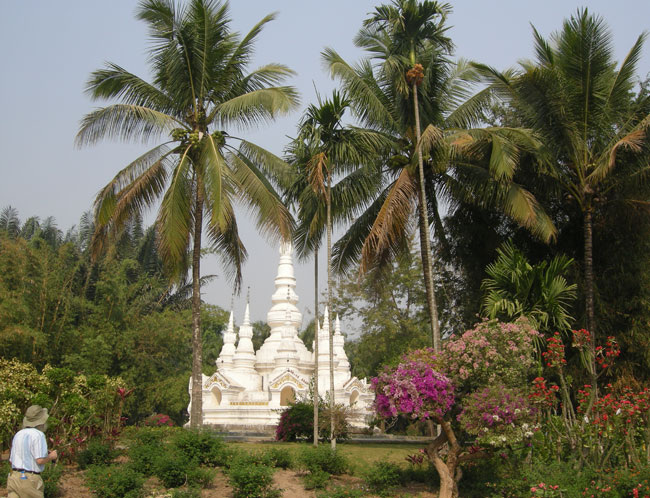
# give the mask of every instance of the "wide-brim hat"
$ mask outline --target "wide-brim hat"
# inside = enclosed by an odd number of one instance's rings
[[[49,416],[47,409],[42,407],[38,405],[31,405],[26,411],[25,415],[23,419],[23,428],[34,427],[45,424]]]

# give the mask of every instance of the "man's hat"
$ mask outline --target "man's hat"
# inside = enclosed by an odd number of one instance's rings
[[[23,428],[34,427],[45,424],[49,416],[47,409],[42,407],[38,405],[31,405],[26,411],[23,421]]]

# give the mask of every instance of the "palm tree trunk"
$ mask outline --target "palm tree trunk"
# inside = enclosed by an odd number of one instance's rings
[[[332,231],[331,214],[331,173],[328,169],[327,204],[327,250],[328,294],[329,330],[329,362],[330,384],[330,432],[331,446],[332,450],[336,450],[336,439],[334,434],[335,428],[335,416],[334,412],[335,406],[334,365],[333,336],[333,311],[331,306],[332,302],[331,247],[332,247],[331,240]]]
[[[587,329],[590,333],[590,346],[591,359],[590,364],[591,374],[592,392],[596,394],[596,383],[597,375],[595,355],[596,347],[596,329],[594,306],[594,289],[593,266],[593,232],[592,207],[587,207],[584,216],[584,254],[585,276],[585,296]]]
[[[318,447],[319,431],[318,411],[319,409],[319,386],[318,382],[319,356],[318,305],[318,249],[317,245],[314,249],[314,284],[315,292],[314,296],[315,300],[314,315],[314,356],[315,360],[314,365],[314,381],[313,404],[314,408],[313,417],[313,445]]]
[[[417,86],[415,82],[412,84],[415,120],[416,142],[418,161],[419,182],[420,186],[418,194],[419,206],[419,226],[422,261],[429,316],[430,316],[432,336],[432,343],[435,352],[439,352],[441,348],[441,338],[435,292],[433,284],[433,268],[432,264],[428,215],[425,187],[423,161],[420,141],[421,137]]]
[[[203,202],[204,202],[200,186],[197,187],[195,214],[193,237],[192,272],[192,399],[190,411],[190,428],[200,428],[202,425],[202,348],[200,308],[201,303],[200,290],[200,261],[202,228]]]

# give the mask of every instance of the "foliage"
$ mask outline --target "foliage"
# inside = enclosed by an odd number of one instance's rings
[[[319,445],[318,447],[308,446],[301,448],[298,459],[299,465],[311,472],[323,471],[329,474],[338,475],[345,473],[349,468],[349,464],[347,460],[340,451],[334,450],[325,445]]]
[[[303,485],[306,490],[321,489],[325,487],[329,481],[330,477],[330,474],[324,471],[317,469],[309,472],[303,476]]]
[[[174,425],[174,423],[168,415],[162,414],[156,414],[146,418],[143,422],[144,426],[157,427],[164,425],[170,427]]]
[[[288,449],[284,448],[273,447],[266,451],[266,454],[271,465],[278,468],[287,469],[291,467],[293,463],[293,458],[291,453]]]
[[[351,489],[347,487],[337,486],[326,491],[318,493],[317,496],[319,498],[360,498],[364,495],[363,491],[356,489]]]
[[[201,490],[198,488],[188,488],[186,489],[173,489],[171,492],[171,498],[201,498]]]
[[[7,482],[8,476],[11,470],[11,465],[9,461],[7,460],[2,460],[4,461],[0,461],[0,486],[5,487]]]
[[[83,470],[92,465],[109,465],[116,456],[116,452],[112,449],[110,445],[103,441],[96,439],[90,441],[85,449],[77,453],[76,459],[79,469]]]
[[[58,464],[54,464],[52,465],[47,465],[41,475],[43,480],[44,488],[44,498],[54,498],[60,495],[59,481],[60,481],[63,474],[63,466]]]
[[[189,459],[186,454],[179,451],[172,451],[167,449],[164,451],[159,451],[154,458],[152,472],[161,482],[166,488],[173,488],[181,486],[186,483],[188,471],[197,464]]]
[[[364,474],[364,481],[370,490],[380,496],[390,496],[394,488],[404,483],[404,478],[402,470],[397,464],[385,461],[376,461]]]
[[[273,488],[273,477],[274,469],[261,465],[248,465],[243,462],[238,462],[230,467],[228,474],[229,482],[233,489],[233,498],[273,498],[281,496],[281,491]]]
[[[87,485],[97,498],[136,498],[140,496],[144,479],[142,475],[134,470],[130,466],[118,465],[111,466],[96,466],[89,468],[85,475]]]
[[[563,255],[554,257],[550,262],[546,260],[532,266],[522,252],[517,249],[509,242],[497,250],[497,259],[485,268],[488,278],[483,280],[481,287],[484,291],[482,309],[484,314],[490,318],[499,318],[505,321],[513,320],[521,316],[527,317],[533,326],[542,332],[548,333],[558,330],[565,332],[569,330],[574,320],[570,313],[571,306],[576,296],[576,285],[567,283],[565,275],[574,260]]]
[[[215,466],[223,464],[225,457],[224,453],[226,448],[224,440],[208,430],[200,431],[186,429],[175,432],[171,442],[172,446],[179,450],[190,460],[199,464]]]
[[[299,401],[292,404],[281,413],[275,436],[276,440],[281,441],[296,441],[297,439],[310,438],[313,434],[313,404],[305,401]]]

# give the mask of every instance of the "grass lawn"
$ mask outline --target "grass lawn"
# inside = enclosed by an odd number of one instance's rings
[[[377,461],[385,460],[406,466],[406,456],[416,453],[426,445],[422,443],[338,443],[337,448],[342,454],[346,456],[350,464],[354,470],[354,474],[358,474]],[[233,442],[228,444],[230,444],[248,451],[262,451],[272,447],[280,447],[289,449],[294,455],[298,453],[300,449],[312,443],[262,442]],[[325,445],[329,445],[329,443],[321,443]]]

